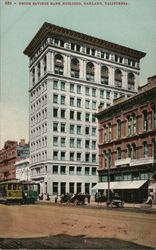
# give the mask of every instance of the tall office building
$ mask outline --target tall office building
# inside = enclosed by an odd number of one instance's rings
[[[130,96],[137,92],[139,79],[139,60],[146,55],[145,53],[112,43],[87,35],[45,22],[25,50],[24,54],[28,56],[30,60],[29,65],[30,83],[29,87],[30,105],[30,147],[31,175],[32,179],[41,183],[41,192],[52,195],[55,193],[61,194],[67,192],[71,193],[82,192],[91,192],[91,188],[97,183],[98,179],[97,174],[98,158],[97,141],[98,135],[97,126],[97,122],[94,115],[99,105],[105,108],[109,107],[112,103],[113,99],[123,95]]]

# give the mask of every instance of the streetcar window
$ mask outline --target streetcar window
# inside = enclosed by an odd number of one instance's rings
[[[8,186],[8,190],[12,190],[12,184],[9,183]]]
[[[18,190],[19,190],[23,189],[21,188],[21,184],[18,184],[17,188],[18,186]]]
[[[16,190],[17,189],[17,185],[15,184],[13,184],[13,190]]]
[[[28,190],[28,185],[26,184],[24,184],[24,190]]]
[[[29,185],[29,190],[33,190],[33,185]]]
[[[34,185],[34,191],[38,191],[38,185]]]

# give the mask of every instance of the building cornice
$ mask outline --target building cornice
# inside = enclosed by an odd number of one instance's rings
[[[155,101],[156,91],[156,85],[152,85],[149,89],[144,91],[143,89],[137,94],[124,100],[119,102],[108,108],[97,113],[96,114],[97,119],[98,117],[99,122],[102,121],[106,121],[104,120],[110,119],[118,115],[119,115],[125,111],[132,109],[133,107],[137,107],[146,102],[151,102],[152,100]]]
[[[108,50],[125,55],[129,56],[136,59],[140,59],[146,55],[146,53],[136,50],[123,46],[110,42],[91,36],[75,31],[65,28],[57,26],[56,25],[45,22],[36,34],[24,51],[24,54],[30,57],[31,57],[34,52],[42,41],[43,41],[43,39],[49,35],[53,35],[75,40],[75,41],[84,43],[88,44],[92,46],[97,46],[101,48],[101,49]]]

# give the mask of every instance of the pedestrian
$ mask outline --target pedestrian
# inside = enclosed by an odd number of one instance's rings
[[[92,195],[88,194],[87,195],[88,204],[90,204],[90,200],[91,196]]]
[[[146,202],[144,203],[150,206],[151,208],[152,206],[152,197],[149,193],[149,195]]]
[[[57,203],[58,197],[57,193],[55,196],[55,203]]]

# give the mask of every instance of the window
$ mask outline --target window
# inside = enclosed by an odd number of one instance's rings
[[[109,79],[109,75],[108,68],[106,66],[102,66],[101,69],[101,84],[103,84],[108,85]]]
[[[81,107],[81,99],[77,99],[77,107]]]
[[[133,117],[133,134],[136,134],[136,115],[134,113],[132,117]]]
[[[129,143],[127,146],[127,154],[128,158],[131,158],[131,147]]]
[[[81,139],[77,139],[77,148],[81,148]]]
[[[65,138],[62,138],[61,136],[61,147],[65,147]]]
[[[64,182],[59,183],[61,184],[61,194],[65,194],[66,192],[66,183]]]
[[[53,117],[58,117],[58,110],[59,109],[55,108],[53,110]]]
[[[92,96],[95,97],[96,97],[96,89],[92,89]]]
[[[63,58],[60,54],[56,54],[58,55],[55,55],[54,62],[54,70],[55,74],[63,75],[64,66],[63,65]]]
[[[74,106],[74,98],[72,97],[70,97],[70,106]]]
[[[65,96],[61,96],[61,104],[64,105],[65,105]]]
[[[92,114],[92,122],[95,122],[96,120],[95,114]]]
[[[61,152],[61,160],[65,160],[65,152]]]
[[[143,130],[145,133],[148,129],[148,124],[147,117],[147,113],[146,109],[143,113]]]
[[[77,112],[77,120],[81,120],[81,112]]]
[[[108,91],[106,91],[106,99],[109,100],[110,98],[110,92]]]
[[[92,175],[96,175],[96,168],[94,166],[92,169]]]
[[[103,99],[104,97],[104,90],[100,90],[100,98]]]
[[[108,53],[106,53],[106,59],[109,60],[110,54]]]
[[[86,153],[85,156],[85,161],[88,162],[89,162],[89,153]]]
[[[156,104],[153,109],[153,128],[156,129]]]
[[[81,134],[81,126],[78,125],[77,128],[77,134]]]
[[[58,166],[54,165],[53,166],[53,174],[58,174]]]
[[[89,115],[91,114],[87,113],[85,115],[85,121],[88,122],[89,120]]]
[[[74,167],[73,166],[69,166],[69,174],[72,175],[74,174]]]
[[[70,125],[70,134],[74,134],[74,125]]]
[[[128,136],[130,136],[131,132],[131,125],[130,116],[127,116],[127,120],[128,130]]]
[[[61,132],[65,132],[65,124],[63,123],[61,123]]]
[[[57,132],[58,130],[58,123],[55,123],[54,121],[53,126],[53,131]]]
[[[72,184],[70,181],[69,186],[69,192],[70,194],[74,194],[75,193],[74,190],[75,183],[73,182]]]
[[[156,141],[154,141],[153,144],[153,150],[154,160],[156,160]]]
[[[59,44],[59,40],[56,38],[54,38],[54,45],[58,46]]]
[[[79,84],[77,87],[77,93],[80,94],[81,94],[81,86]]]
[[[74,161],[74,153],[72,152],[70,152],[70,161]]]
[[[61,174],[66,174],[66,166],[61,166],[60,171]]]
[[[75,78],[79,78],[79,61],[75,58],[74,57],[71,61],[71,77]]]
[[[144,158],[147,158],[148,156],[148,146],[146,140],[143,144],[144,150]]]
[[[58,194],[58,182],[53,182],[53,194]]]
[[[59,95],[55,94],[53,96],[53,103],[58,103],[58,96]]]
[[[54,160],[58,160],[58,153],[59,152],[55,151],[53,153],[53,158]]]
[[[114,99],[117,99],[118,95],[118,93],[116,91],[114,94]]]
[[[74,84],[70,84],[70,92],[74,93]]]
[[[60,46],[63,47],[64,47],[64,41],[62,40],[60,40]]]
[[[129,73],[128,76],[128,90],[134,91],[135,89],[135,78],[133,73]]]
[[[88,135],[89,135],[89,127],[85,127],[85,134]]]
[[[53,144],[54,146],[58,146],[58,137],[53,137]]]
[[[86,80],[89,81],[93,82],[94,80],[94,67],[93,63],[89,62],[86,64]]]
[[[95,163],[96,161],[96,154],[92,154],[92,162]]]
[[[81,153],[77,153],[77,161],[81,161]]]
[[[61,109],[61,118],[65,118],[65,110]]]
[[[108,126],[109,134],[109,143],[111,140],[111,124],[109,122]]]
[[[104,143],[106,143],[107,134],[106,125],[104,125]]]
[[[74,148],[74,139],[72,137],[70,140],[70,147],[73,148]]]
[[[96,141],[92,141],[92,149],[96,149]]]
[[[74,111],[70,111],[70,119],[74,119]]]
[[[96,136],[96,128],[94,126],[92,129],[92,136]]]
[[[104,165],[106,169],[107,167],[107,154],[105,150],[104,152]]]
[[[85,95],[89,96],[89,88],[87,86],[85,89]]]
[[[96,110],[96,102],[93,101],[92,104],[92,109],[95,110]]]
[[[121,137],[121,121],[119,119],[117,122],[118,135],[118,139],[122,138]]]
[[[77,183],[77,193],[81,193],[82,189],[82,183]]]
[[[133,159],[136,159],[136,145],[134,144],[132,144],[133,150]]]
[[[104,58],[104,52],[101,52],[101,58]]]
[[[61,80],[61,90],[64,91],[65,89],[65,82],[62,82]]]
[[[116,70],[115,71],[115,87],[120,88],[122,88],[122,72],[118,69]]]
[[[85,148],[89,149],[89,146],[90,142],[91,141],[87,140],[85,142]]]
[[[89,109],[89,100],[86,100],[85,103],[85,108],[88,109]]]
[[[58,89],[58,81],[54,80],[53,84],[53,88],[56,89]]]
[[[109,168],[111,168],[111,163],[112,157],[111,150],[109,150],[108,153],[108,160]]]
[[[90,170],[89,167],[85,167],[85,175],[89,175],[90,174]]]
[[[119,161],[121,158],[121,148],[117,148],[117,155]]]

